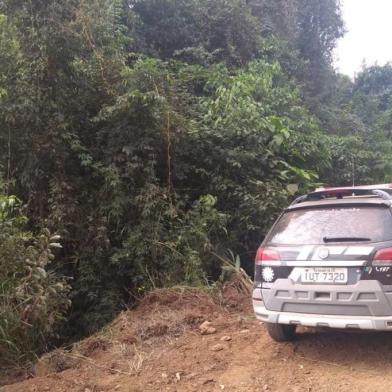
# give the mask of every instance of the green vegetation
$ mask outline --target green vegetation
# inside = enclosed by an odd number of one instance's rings
[[[150,288],[179,284],[202,285],[219,277],[224,254],[239,255],[245,268],[250,269],[255,250],[279,211],[294,196],[320,183],[339,185],[364,182],[391,181],[392,66],[365,68],[354,81],[334,72],[331,52],[344,32],[338,0],[55,0],[45,1],[3,0],[0,4],[0,166],[2,184],[0,207],[0,360],[17,360],[79,333],[90,333],[108,321],[127,303]],[[62,247],[53,258],[51,242],[58,242],[51,232],[60,234]]]
[[[53,337],[53,331],[63,319],[64,314],[70,304],[67,298],[69,287],[64,279],[59,278],[53,271],[48,270],[48,266],[55,258],[52,252],[52,248],[61,248],[58,235],[51,236],[48,230],[44,229],[41,234],[35,237],[29,232],[25,230],[26,217],[22,214],[18,200],[12,196],[0,195],[0,360],[23,359],[36,350],[44,348],[48,337]]]

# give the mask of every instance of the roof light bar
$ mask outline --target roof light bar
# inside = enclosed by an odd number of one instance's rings
[[[355,196],[372,195],[377,196],[385,200],[392,200],[392,184],[380,184],[378,185],[370,185],[354,187],[347,187],[325,188],[319,188],[312,192],[306,195],[301,196],[294,200],[292,205],[311,200],[319,200],[329,198],[331,197],[342,198],[345,196]]]
[[[373,190],[386,189],[392,189],[392,183],[386,183],[386,184],[366,185],[357,186],[341,187],[321,187],[316,189],[315,192],[322,191],[339,191],[361,189]]]

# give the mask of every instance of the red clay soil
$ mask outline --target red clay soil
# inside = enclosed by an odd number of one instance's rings
[[[292,343],[279,344],[272,341],[261,324],[255,320],[250,309],[248,297],[237,293],[237,302],[233,301],[235,291],[228,288],[222,297],[214,300],[206,292],[195,290],[173,290],[157,291],[149,295],[136,310],[123,312],[115,321],[98,334],[77,344],[68,352],[58,350],[44,356],[35,367],[35,376],[26,380],[0,388],[1,392],[55,391],[68,392],[93,392],[116,391],[120,392],[169,391],[304,391],[392,391],[392,335],[385,333],[354,333],[330,331],[301,330],[296,341]],[[198,327],[206,320],[211,322],[209,334],[203,335]]]

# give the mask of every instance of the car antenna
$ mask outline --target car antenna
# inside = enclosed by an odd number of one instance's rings
[[[355,157],[352,157],[352,186],[355,187]]]

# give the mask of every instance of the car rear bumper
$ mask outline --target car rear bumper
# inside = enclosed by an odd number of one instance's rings
[[[271,311],[266,309],[262,302],[258,301],[253,301],[254,310],[257,318],[261,321],[269,323],[292,324],[313,327],[325,327],[345,329],[378,330],[386,331],[387,330],[392,330],[392,316],[363,316],[359,317],[355,316],[338,316],[296,313]]]
[[[392,316],[388,317],[383,317],[365,316],[361,317],[343,316],[333,316],[314,314],[293,313],[283,312],[275,312],[265,309],[265,307],[261,305],[257,305],[255,308],[256,318],[267,323],[289,324],[302,325],[308,327],[323,327],[349,329],[360,329],[386,331],[391,330],[392,332]]]
[[[390,286],[384,286],[375,280],[360,280],[351,284],[343,285],[321,285],[296,283],[291,279],[278,279],[267,288],[255,289],[253,297],[262,299],[266,308],[271,311],[280,312],[311,314],[338,316],[354,316],[357,318],[377,316],[392,316],[392,292]]]

